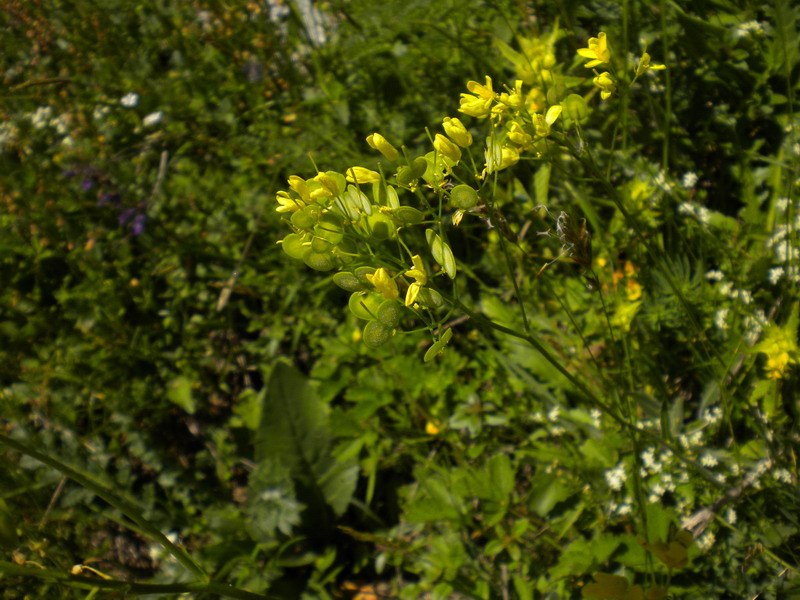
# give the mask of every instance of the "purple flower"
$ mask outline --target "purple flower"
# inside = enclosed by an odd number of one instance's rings
[[[118,222],[120,226],[126,225],[136,214],[136,210],[133,208],[128,208],[120,213],[118,218]]]
[[[76,176],[77,172],[72,169],[70,169],[63,172],[63,176],[67,178],[71,178]]]
[[[147,218],[147,214],[140,213],[135,216],[131,225],[131,229],[134,236],[140,236],[144,231]]]
[[[87,178],[82,181],[81,185],[81,189],[85,191],[89,190],[93,187],[94,183],[91,179]]]

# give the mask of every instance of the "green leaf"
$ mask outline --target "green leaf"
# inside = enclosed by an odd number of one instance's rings
[[[551,165],[549,162],[545,162],[537,170],[534,177],[534,182],[535,196],[537,204],[546,206],[548,201],[549,184],[551,171]]]
[[[184,376],[179,376],[171,381],[167,389],[167,398],[185,411],[190,414],[194,414],[196,408],[192,393],[192,380]]]
[[[353,461],[339,463],[331,454],[331,437],[328,406],[319,399],[304,376],[293,367],[280,363],[274,369],[269,382],[262,409],[261,423],[255,437],[255,458],[259,465],[268,461],[287,467],[293,478],[308,490],[308,498],[302,498],[309,506],[309,510],[319,510],[322,501],[333,509],[334,514],[341,515],[347,507],[354,491],[358,474],[358,465]]]

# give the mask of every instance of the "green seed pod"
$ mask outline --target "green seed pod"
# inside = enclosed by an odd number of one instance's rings
[[[398,171],[396,175],[396,180],[398,184],[406,186],[408,185],[416,179],[414,176],[413,170],[407,166],[402,166]]]
[[[305,230],[309,230],[316,225],[319,214],[319,209],[312,205],[301,210],[295,211],[292,215],[290,220],[293,226],[298,229]]]
[[[400,224],[415,224],[424,220],[424,214],[417,209],[407,206],[401,206],[394,209],[392,215]]]
[[[450,196],[451,204],[455,207],[462,210],[468,210],[474,207],[478,204],[479,199],[477,191],[467,185],[461,184],[454,187],[451,191]]]
[[[376,348],[384,344],[389,340],[393,333],[392,329],[377,321],[370,321],[365,325],[362,336],[365,344],[371,348]]]
[[[312,236],[311,248],[313,252],[324,253],[330,250],[333,246],[330,241],[318,236]]]
[[[384,302],[384,298],[380,294],[373,292],[366,293],[360,292],[356,292],[351,295],[347,306],[353,315],[360,319],[367,320],[375,319],[380,305]]]
[[[395,226],[390,217],[382,213],[378,212],[371,215],[368,219],[369,226],[371,231],[371,237],[376,240],[381,241],[386,240],[395,235]]]
[[[343,239],[342,220],[340,216],[332,212],[328,212],[323,214],[318,225],[315,228],[315,234],[327,240],[332,244],[337,244]]]
[[[359,280],[367,289],[371,289],[371,283],[366,276],[374,274],[376,269],[371,267],[366,266],[357,267],[354,271],[354,273]]]
[[[366,287],[364,285],[352,272],[342,271],[333,275],[332,279],[335,284],[346,291],[353,292],[363,291]]]
[[[378,321],[391,328],[396,327],[402,315],[402,308],[399,302],[392,300],[385,300],[378,309],[377,316]]]
[[[288,235],[282,240],[281,247],[286,254],[292,258],[299,260],[303,260],[307,254],[311,251],[311,246],[304,244],[307,240],[307,234],[302,235],[297,233],[293,233]]]
[[[428,162],[425,157],[417,157],[412,162],[411,166],[413,174],[415,179],[423,176],[428,168]]]
[[[320,271],[328,271],[336,267],[336,262],[332,253],[330,252],[319,253],[312,250],[303,259],[306,265],[313,269]]]
[[[425,308],[434,309],[441,308],[444,304],[444,299],[438,291],[425,287],[420,289],[415,301]]]

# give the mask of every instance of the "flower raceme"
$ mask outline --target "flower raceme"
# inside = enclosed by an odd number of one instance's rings
[[[404,302],[405,306],[412,306],[414,303],[422,287],[427,284],[427,276],[421,257],[415,254],[412,258],[412,268],[406,271],[406,275],[413,278],[415,281],[409,285]]]
[[[600,31],[597,38],[593,37],[588,40],[588,47],[578,49],[577,52],[581,57],[592,59],[584,65],[587,68],[592,68],[598,65],[609,63],[611,56],[611,52],[608,46],[606,34]]]

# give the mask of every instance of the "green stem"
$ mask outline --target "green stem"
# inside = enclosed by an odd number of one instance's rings
[[[80,485],[92,491],[98,496],[120,511],[138,525],[145,533],[158,542],[177,560],[193,573],[205,581],[209,581],[209,576],[201,566],[183,549],[175,545],[157,528],[144,517],[141,509],[132,502],[118,495],[104,483],[96,480],[90,475],[80,472],[59,460],[37,450],[26,443],[17,440],[0,433],[0,442],[22,453],[32,457],[64,474]]]

